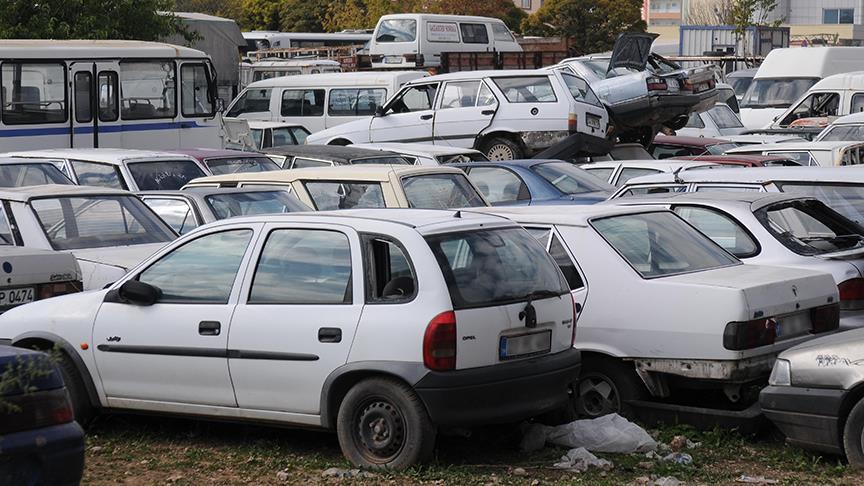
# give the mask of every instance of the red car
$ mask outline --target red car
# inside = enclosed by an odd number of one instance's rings
[[[657,159],[663,159],[673,157],[708,155],[721,155],[727,150],[738,147],[739,144],[726,140],[703,137],[675,136],[657,135],[647,150]]]
[[[177,149],[170,152],[187,155],[196,159],[206,166],[209,171],[214,175],[248,172],[259,172],[275,170],[281,170],[280,166],[267,156],[256,152],[249,152],[236,150],[218,149]]]
[[[766,167],[789,166],[800,166],[801,164],[796,161],[786,158],[778,156],[752,155],[709,155],[695,156],[672,157],[676,159],[710,162],[731,166],[742,167]]]

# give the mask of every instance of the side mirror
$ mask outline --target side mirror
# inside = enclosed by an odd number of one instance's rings
[[[135,280],[129,280],[120,286],[118,290],[119,297],[124,301],[133,305],[146,306],[152,305],[162,296],[162,291],[158,288],[149,284]]]
[[[376,106],[375,113],[374,117],[381,117],[385,116],[384,106]]]

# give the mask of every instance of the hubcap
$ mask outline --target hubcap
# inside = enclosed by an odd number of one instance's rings
[[[597,417],[608,414],[620,412],[620,402],[617,391],[612,383],[611,383],[604,377],[594,376],[582,378],[579,384],[579,400],[584,413],[593,417]]]
[[[369,461],[375,463],[387,463],[397,456],[402,450],[405,440],[405,426],[404,419],[399,410],[386,400],[380,399],[374,399],[369,402],[359,411],[356,421],[356,438],[361,454]]]
[[[508,146],[504,144],[495,144],[488,150],[487,157],[491,160],[512,160],[515,158],[512,149]]]

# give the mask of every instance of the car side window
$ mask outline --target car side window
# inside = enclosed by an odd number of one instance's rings
[[[629,180],[636,177],[651,175],[657,174],[663,172],[655,169],[626,167],[621,170],[618,179],[616,183],[616,187],[620,187]]]
[[[705,128],[705,125],[701,118],[700,113],[696,113],[694,112],[689,115],[687,123],[684,128],[699,128],[697,129]]]
[[[613,168],[584,168],[585,171],[599,179],[604,182],[608,182],[611,176],[615,169]]]
[[[761,186],[735,185],[697,185],[694,192],[709,192],[713,191],[732,192],[757,192],[761,191]]]
[[[77,178],[79,185],[88,186],[108,187],[118,189],[128,189],[120,176],[118,169],[114,165],[75,160],[71,160],[71,166]]]
[[[576,290],[584,287],[584,282],[572,259],[557,235],[553,235],[548,251],[555,261],[565,278],[571,290]]]
[[[512,172],[506,169],[495,167],[473,167],[469,173],[469,178],[478,188],[481,192],[491,204],[503,204],[530,199],[530,194],[526,185],[522,179]]]
[[[272,89],[249,89],[241,94],[228,111],[225,116],[228,117],[237,117],[245,113],[266,112],[270,110],[270,102]]]
[[[740,223],[722,212],[709,208],[686,206],[680,206],[672,208],[679,216],[698,229],[716,243],[737,257],[742,258],[751,257],[757,254],[759,250],[758,245]]]
[[[459,23],[463,43],[470,44],[488,44],[489,41],[487,29],[485,24],[463,23]]]
[[[248,300],[249,304],[352,304],[352,280],[350,244],[347,236],[341,232],[329,230],[293,229],[278,229],[270,233],[263,247],[254,275]]]
[[[681,193],[686,192],[686,186],[682,185],[653,185],[649,186],[636,186],[622,193],[617,197],[623,197],[637,195],[654,194],[677,193]]]
[[[788,115],[780,122],[780,126],[787,126],[796,120],[806,118],[836,116],[838,113],[840,94],[827,92],[813,93],[808,96]]]
[[[782,157],[798,162],[802,166],[818,165],[813,158],[810,153],[806,151],[800,152],[767,152],[766,155]]]
[[[438,84],[427,84],[412,86],[403,91],[396,100],[389,105],[388,112],[393,114],[414,112],[419,111],[431,110],[434,102]]]
[[[478,93],[480,86],[480,81],[467,81],[463,82],[451,82],[446,84],[443,91],[440,109],[474,107],[478,98]]]
[[[366,235],[364,239],[364,244],[366,271],[366,301],[372,303],[398,303],[411,300],[416,293],[417,284],[412,266],[402,246],[390,238]]]
[[[685,147],[681,147],[666,145],[658,145],[660,144],[651,146],[651,153],[655,159],[664,159],[674,157],[683,156],[698,155],[701,153],[691,153],[691,150]]]
[[[331,162],[305,158],[301,157],[295,157],[291,163],[290,168],[294,169],[299,168],[322,167],[327,167],[335,165]]]
[[[227,303],[241,263],[253,233],[251,229],[237,229],[204,235],[185,244],[164,255],[140,274],[137,279],[142,282],[158,287],[162,292],[159,302],[198,303],[208,303],[223,304]]]
[[[147,197],[142,200],[166,223],[175,231],[181,235],[186,233],[198,226],[191,208],[187,202],[179,199],[167,198],[159,198]]]
[[[851,101],[850,114],[854,113],[858,113],[864,111],[864,93],[857,93],[852,96]]]

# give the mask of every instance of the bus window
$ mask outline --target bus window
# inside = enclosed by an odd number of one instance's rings
[[[176,76],[173,62],[167,61],[124,62],[120,63],[121,68],[120,73],[121,115],[124,120],[133,120],[159,118],[172,118],[176,116]]]
[[[118,120],[119,116],[118,103],[118,77],[116,72],[110,71],[101,71],[98,76],[99,108],[98,113],[99,121],[106,122],[110,122]]]
[[[93,117],[91,108],[92,104],[92,74],[89,72],[76,72],[74,78],[74,92],[75,118],[78,123],[87,123],[92,122]]]
[[[214,112],[214,108],[208,98],[208,80],[206,66],[202,63],[188,63],[181,66],[181,95],[182,113],[184,117],[208,116],[212,116]]]
[[[0,71],[0,97],[2,97],[2,122],[9,125],[51,123],[64,123],[67,118],[67,112],[65,66],[61,64],[4,62]]]

